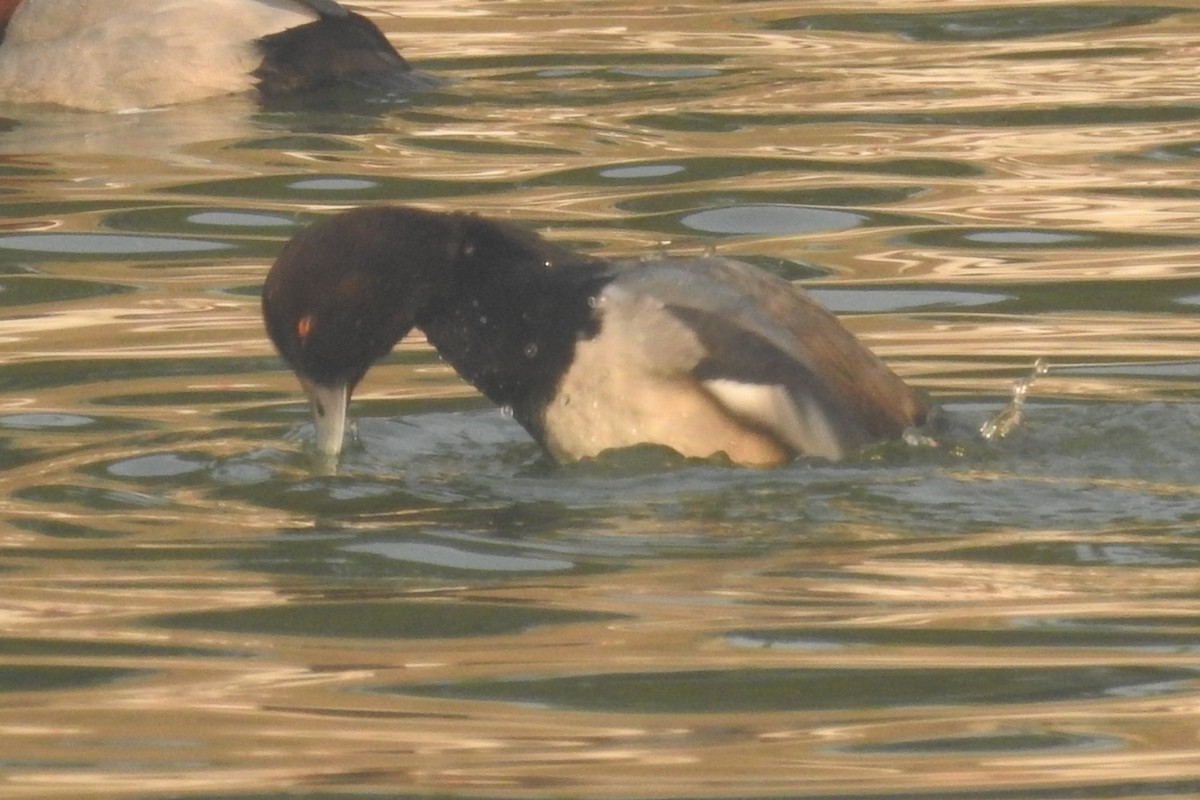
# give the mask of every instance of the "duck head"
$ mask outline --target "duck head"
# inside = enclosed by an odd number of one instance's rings
[[[459,257],[463,242],[460,217],[408,208],[362,208],[304,229],[287,244],[270,270],[263,286],[262,307],[266,331],[282,357],[294,370],[311,403],[316,426],[318,452],[336,457],[342,446],[349,397],[372,364],[387,354],[451,290],[454,278],[452,266]]]

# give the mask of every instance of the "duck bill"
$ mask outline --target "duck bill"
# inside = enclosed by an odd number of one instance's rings
[[[301,379],[301,383],[311,403],[316,431],[316,444],[318,452],[323,456],[336,457],[341,451],[345,434],[348,404],[350,395],[350,388],[346,383],[324,385]]]

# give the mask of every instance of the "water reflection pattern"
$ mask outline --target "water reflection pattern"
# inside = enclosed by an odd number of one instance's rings
[[[0,152],[0,740],[5,792],[18,797],[278,797],[285,793],[529,797],[1189,798],[1200,794],[1200,491],[1200,322],[1196,11],[1178,5],[909,3],[697,2],[673,5],[376,1],[377,20],[421,67],[453,80],[437,91],[393,104],[258,113],[237,98],[139,115],[84,115],[6,106]],[[339,476],[315,476],[291,439],[307,438],[306,413],[258,326],[258,286],[279,245],[305,222],[346,206],[384,201],[477,210],[541,228],[552,238],[607,254],[721,252],[806,282],[900,373],[941,400],[948,416],[937,447],[883,446],[841,465],[803,462],[775,471],[745,471],[640,450],[562,469],[544,464],[513,423],[481,404],[420,341],[406,342],[364,387],[356,444]],[[1054,366],[1025,396],[1022,426],[989,443],[976,434],[1041,356]]]

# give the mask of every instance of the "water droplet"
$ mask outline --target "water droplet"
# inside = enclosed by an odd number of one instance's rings
[[[513,418],[514,412],[512,406],[506,404],[501,406],[500,409],[501,415],[506,418]]]
[[[906,445],[913,447],[922,447],[931,448],[940,446],[938,440],[914,428],[908,428],[903,431],[902,438]]]
[[[489,320],[487,315],[481,315],[478,319],[480,325],[486,325]]]
[[[525,346],[523,351],[525,356],[530,359],[536,358],[539,350],[537,343],[531,342]]]
[[[1024,415],[1024,405],[1030,389],[1038,377],[1047,373],[1050,365],[1044,358],[1038,358],[1029,375],[1015,382],[1011,390],[1011,398],[1008,405],[981,426],[980,433],[985,440],[991,440],[1003,438],[1011,433],[1022,423]]]

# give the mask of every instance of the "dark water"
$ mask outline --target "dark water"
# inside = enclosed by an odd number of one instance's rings
[[[1199,14],[1181,5],[909,3],[700,2],[675,5],[379,1],[380,23],[413,60],[453,83],[412,100],[258,112],[237,98],[145,114],[95,115],[0,107],[0,403],[0,797],[279,797],[284,796],[978,798],[1179,798],[1200,796],[1200,353]],[[935,443],[881,446],[839,465],[806,460],[769,472],[690,462],[647,449],[560,469],[545,463],[514,423],[466,388],[420,341],[407,342],[367,380],[354,406],[359,435],[337,476],[313,471],[306,407],[260,331],[257,288],[279,245],[302,224],[342,208],[387,200],[517,219],[575,247],[606,254],[721,252],[805,282],[881,355],[946,409]],[[1020,426],[999,441],[977,436],[1040,357],[1051,366],[1029,389]]]

